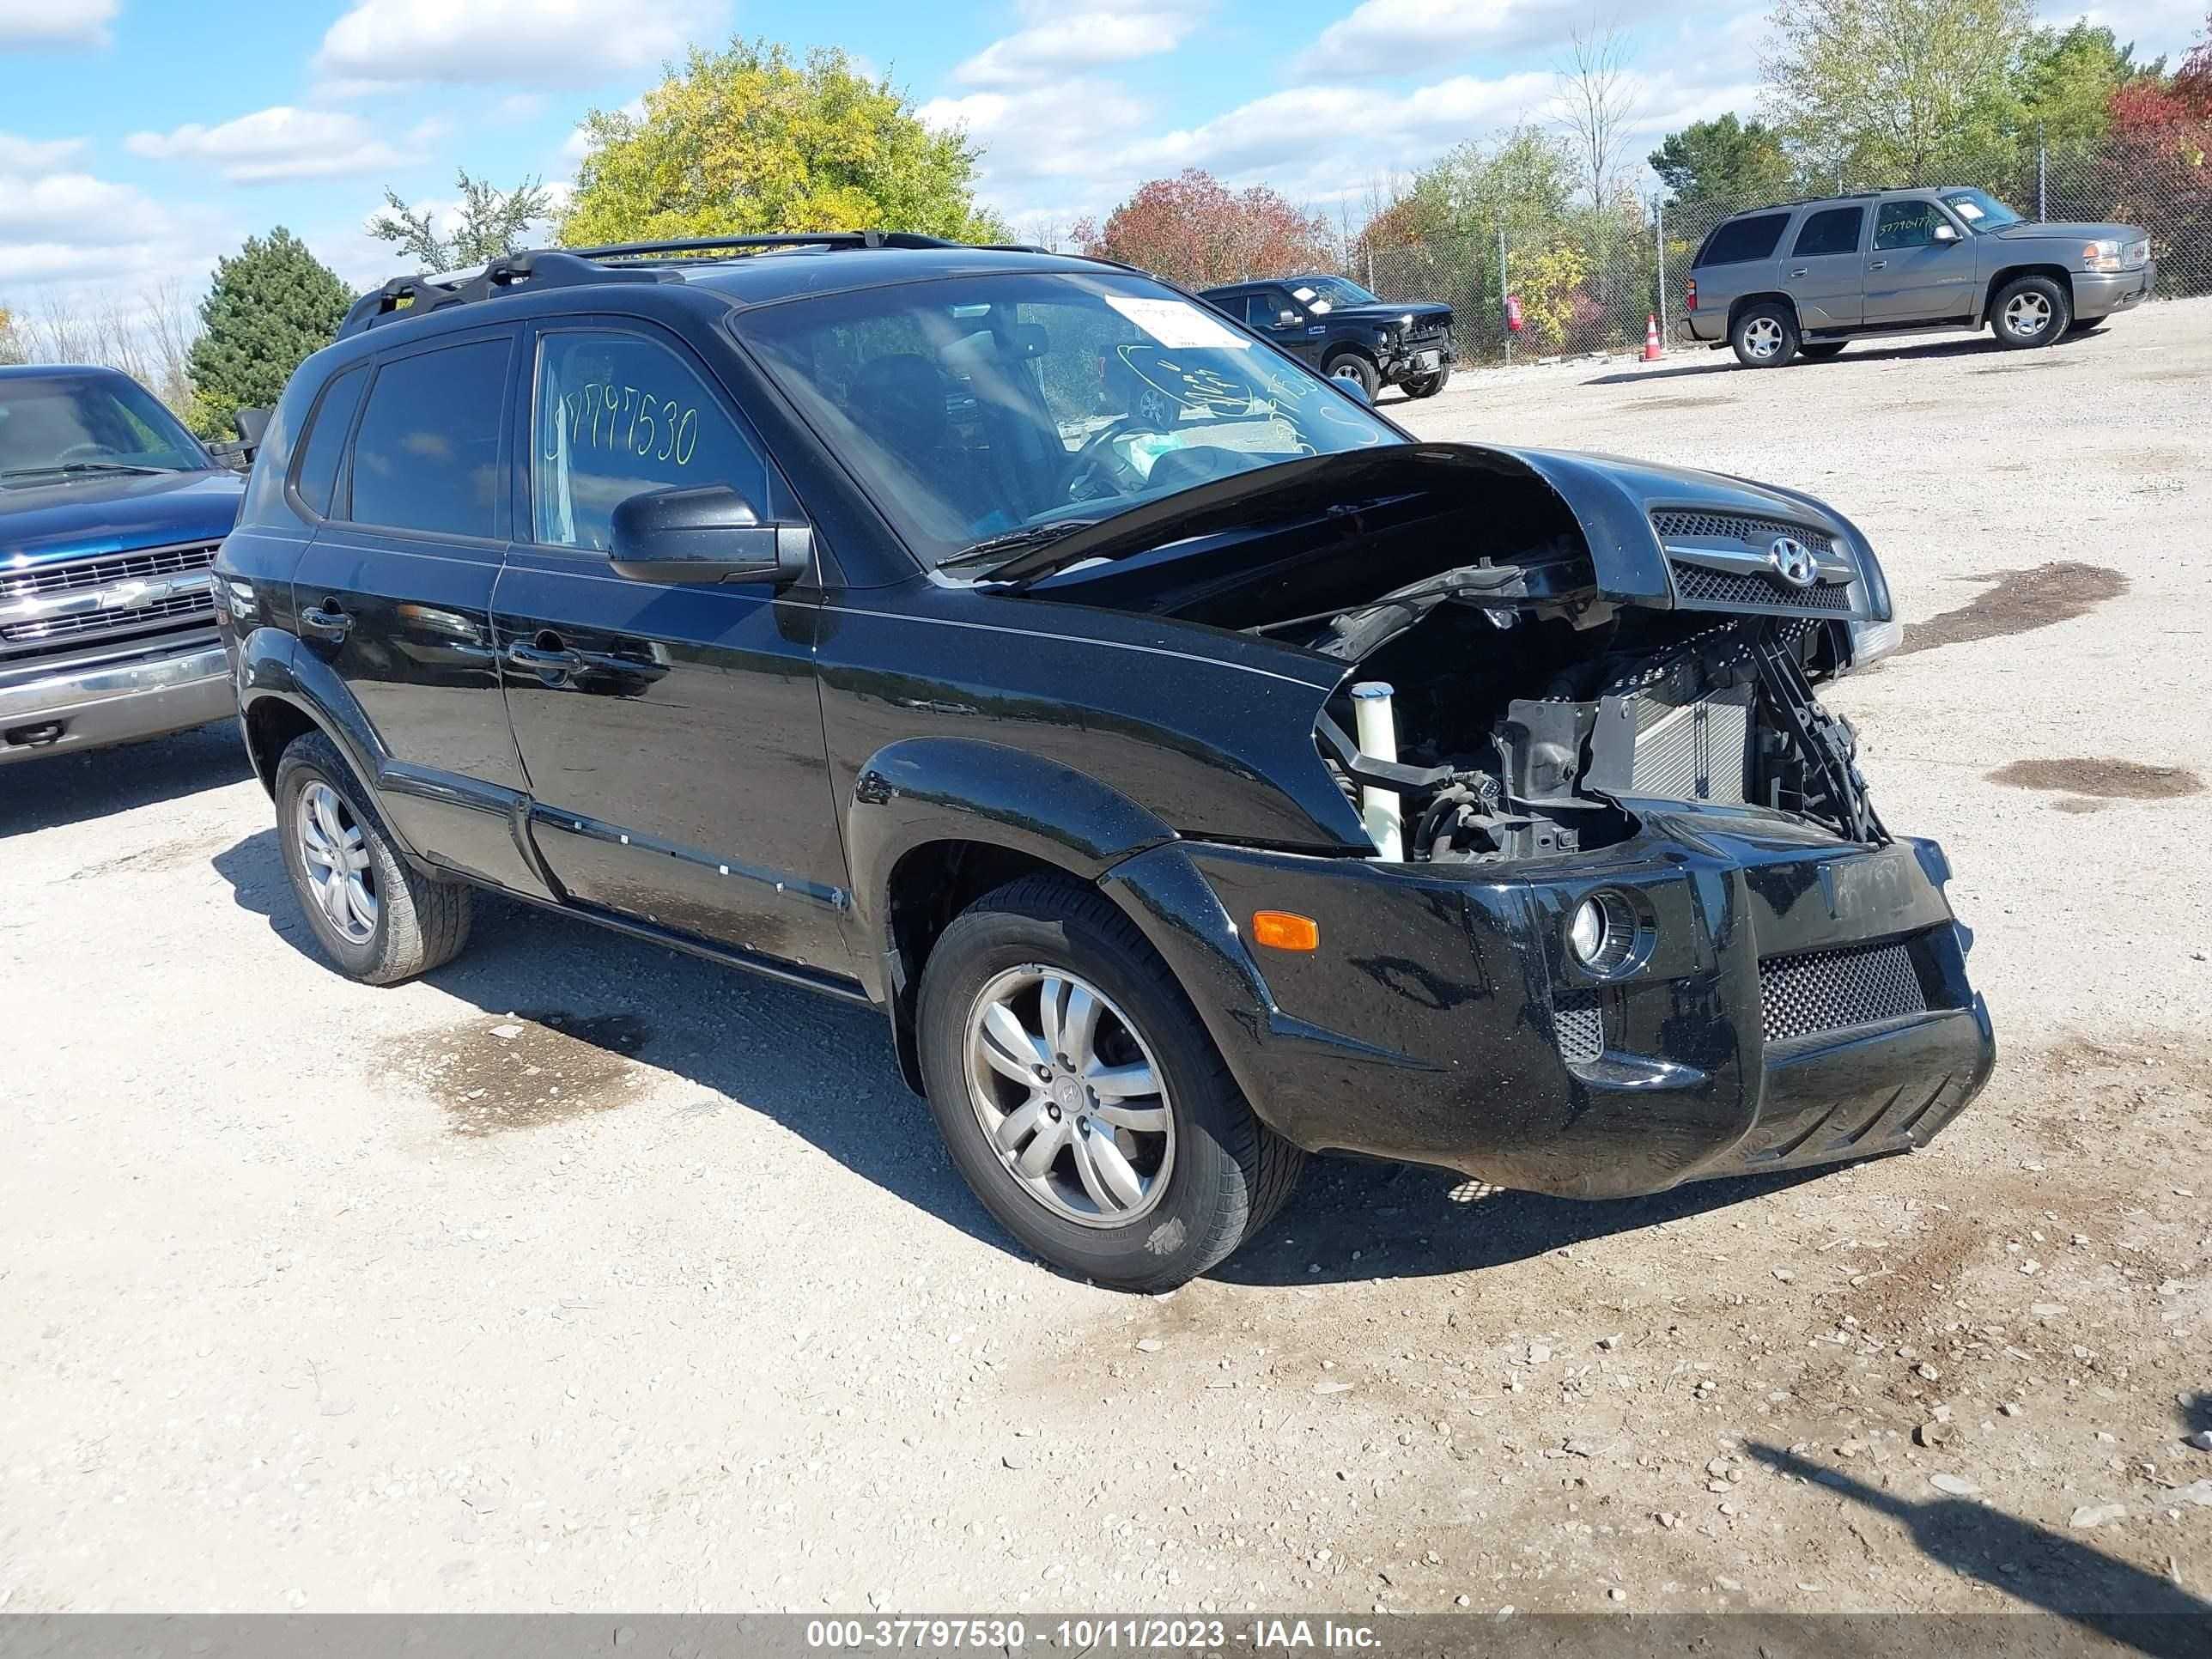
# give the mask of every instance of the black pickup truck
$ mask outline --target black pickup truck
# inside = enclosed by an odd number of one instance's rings
[[[1454,359],[1451,308],[1437,302],[1389,303],[1342,276],[1311,274],[1204,289],[1200,297],[1331,377],[1356,385],[1370,400],[1382,386],[1397,386],[1413,399],[1433,396],[1448,383]]]

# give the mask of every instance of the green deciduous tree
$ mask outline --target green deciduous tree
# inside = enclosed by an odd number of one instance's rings
[[[934,131],[919,119],[909,98],[886,78],[865,76],[842,49],[815,49],[799,60],[781,45],[738,39],[720,53],[693,48],[684,66],[646,95],[641,116],[593,110],[583,124],[591,144],[559,233],[570,246],[653,239],[863,228],[909,231],[973,240],[1000,240],[1004,228],[972,199],[976,153],[962,131]]]
[[[2161,75],[2164,59],[2143,65],[2135,63],[2133,44],[2120,44],[2111,27],[2093,26],[2084,18],[2063,30],[2048,27],[2037,30],[2025,47],[2018,85],[2021,118],[2027,128],[2054,147],[2083,146],[2101,139],[2109,128],[2112,94],[2137,76]]]
[[[450,237],[437,234],[432,210],[414,210],[389,187],[385,191],[386,208],[368,227],[372,235],[394,244],[430,271],[447,270],[482,264],[515,252],[525,246],[530,225],[548,216],[552,198],[536,178],[526,178],[511,191],[501,191],[460,168],[456,176],[460,197],[459,226]]]
[[[264,237],[249,238],[238,255],[218,261],[209,294],[199,307],[204,330],[189,350],[189,374],[196,396],[189,423],[204,437],[228,434],[235,409],[273,405],[294,369],[305,357],[331,341],[354,297],[343,282],[289,231],[279,226]]]
[[[1736,205],[1782,198],[1791,186],[1792,169],[1778,131],[1757,119],[1743,122],[1733,112],[1711,119],[1695,122],[1669,135],[1647,159],[1674,201]]]
[[[1769,110],[1806,173],[1821,187],[1922,184],[1983,171],[2014,144],[2018,77],[2032,31],[2033,0],[1778,0],[1770,19],[1774,33],[1762,62]]]
[[[1549,231],[1568,215],[1577,185],[1578,162],[1574,147],[1559,134],[1528,124],[1511,130],[1490,144],[1462,143],[1417,175],[1408,198],[1407,222],[1425,236],[1494,235],[1501,225],[1516,246]]]

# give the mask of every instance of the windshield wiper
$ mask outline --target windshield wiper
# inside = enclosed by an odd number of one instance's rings
[[[1071,517],[1018,529],[978,541],[939,562],[938,568],[949,568],[989,562],[1050,544],[1078,532],[1096,526],[1099,520]]]
[[[142,465],[114,462],[80,461],[51,465],[13,469],[0,472],[0,477],[17,477],[52,474],[76,474],[119,472],[142,474],[155,474],[180,470]]]

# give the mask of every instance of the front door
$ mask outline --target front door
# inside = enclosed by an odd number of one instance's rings
[[[388,757],[376,782],[399,831],[424,856],[528,891],[533,885],[515,848],[506,806],[524,787],[489,639],[491,599],[507,535],[509,376],[517,331],[502,326],[386,356],[335,380],[316,411],[295,489],[324,520],[295,568],[293,589],[303,649],[329,664],[374,728]]]
[[[1971,314],[1976,295],[1976,259],[1954,222],[1933,200],[1910,198],[1881,202],[1878,210],[1872,244],[1865,263],[1865,321],[1869,324],[1904,325],[1960,319]],[[1939,240],[1938,228],[1951,231],[1954,240]]]
[[[1270,286],[1249,295],[1245,302],[1247,324],[1283,348],[1318,368],[1328,331],[1326,325],[1309,317],[1304,307],[1283,288]]]
[[[553,875],[574,901],[821,971],[851,975],[842,932],[844,866],[828,776],[813,654],[818,606],[814,592],[752,585],[659,584],[617,575],[608,560],[610,515],[629,495],[671,485],[729,484],[766,520],[796,521],[798,508],[740,414],[684,343],[640,322],[611,319],[538,330],[527,401],[527,464],[517,468],[518,529],[493,600],[494,624],[514,729],[533,798],[532,832]]]
[[[1802,325],[1808,331],[1859,324],[1863,313],[1864,257],[1862,252],[1866,218],[1865,206],[1860,204],[1818,210],[1807,216],[1783,262],[1784,285],[1795,301]]]

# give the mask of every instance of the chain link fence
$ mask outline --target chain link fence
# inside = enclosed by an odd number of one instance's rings
[[[1377,246],[1355,241],[1345,258],[1346,274],[1388,300],[1439,300],[1453,306],[1461,362],[1488,363],[1641,349],[1649,319],[1656,319],[1663,338],[1680,311],[1692,257],[1705,236],[1721,220],[1762,201],[1662,201],[1630,197],[1601,211],[1584,207],[1550,220],[1524,213],[1507,213],[1463,236]],[[1979,186],[2027,216],[2048,222],[2117,222],[2142,227],[2151,233],[2160,298],[2212,293],[2212,124],[2200,123],[2071,149],[2030,143],[1944,179],[1947,184]],[[1521,328],[1508,326],[1508,296],[1519,312]]]

